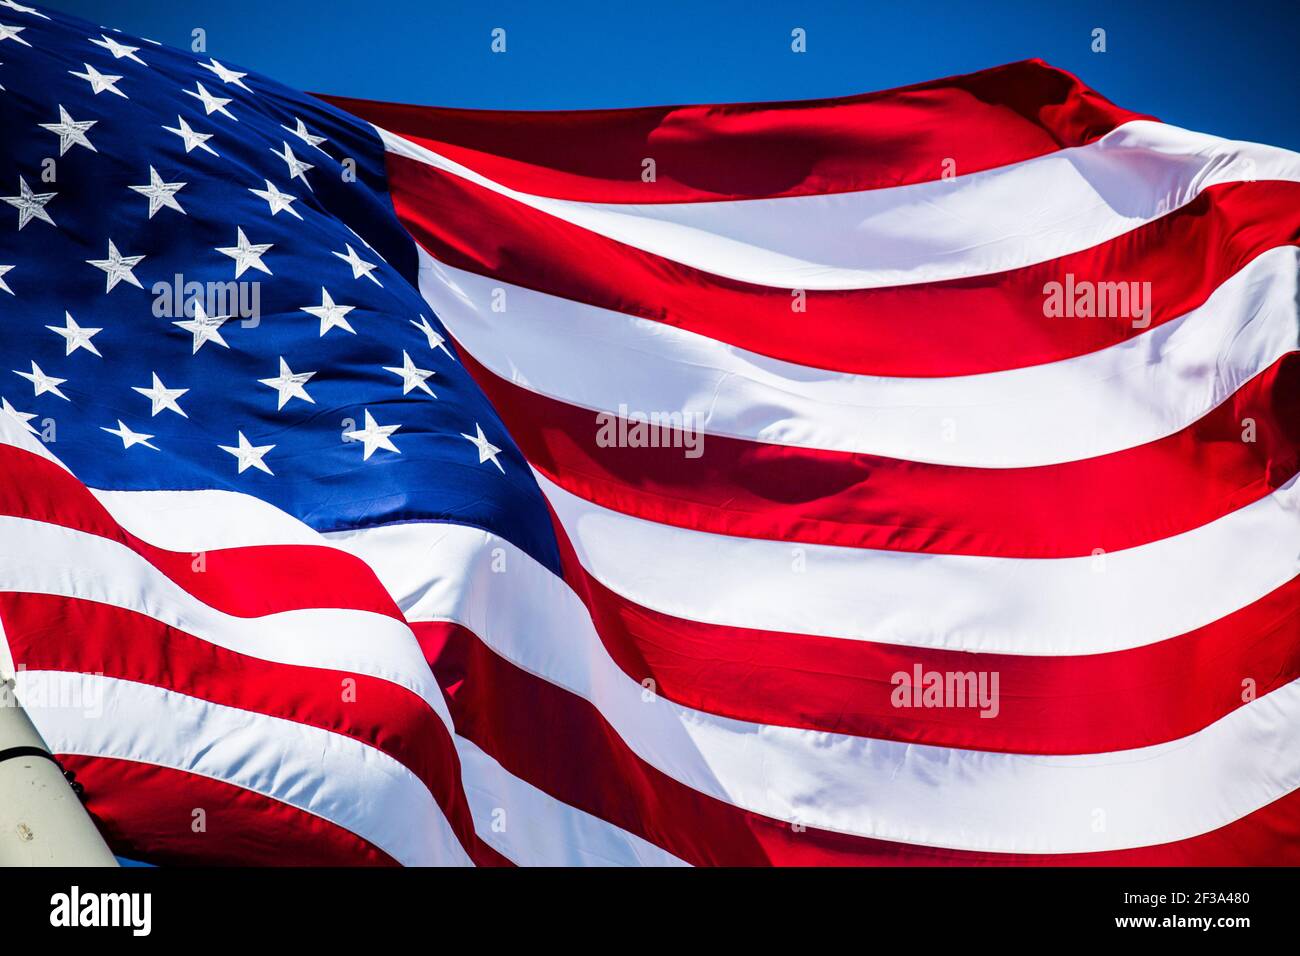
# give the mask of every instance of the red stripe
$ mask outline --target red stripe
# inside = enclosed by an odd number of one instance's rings
[[[153,685],[207,701],[305,724],[355,739],[386,754],[410,769],[429,789],[468,852],[478,863],[499,863],[502,858],[478,838],[462,787],[459,759],[447,729],[427,703],[408,689],[376,677],[345,671],[272,662],[223,648],[139,613],[86,600],[60,596],[0,592],[0,614],[15,663],[24,669],[92,673]]]
[[[1074,254],[1011,271],[932,283],[859,290],[807,290],[805,312],[795,313],[792,291],[747,283],[712,274],[620,243],[419,162],[388,153],[387,164],[394,205],[403,225],[430,254],[451,266],[563,298],[682,328],[756,353],[807,366],[853,373],[907,377],[956,376],[1038,365],[1096,351],[1141,334],[1129,318],[1044,318],[1044,286],[1051,282],[1150,282],[1151,327],[1161,325],[1203,304],[1217,287],[1266,249],[1300,243],[1300,183],[1269,181],[1213,185],[1185,206],[1114,239]]]
[[[1038,467],[991,469],[922,463],[871,455],[768,444],[707,434],[698,457],[687,458],[679,435],[678,447],[599,447],[596,413],[540,395],[493,374],[460,345],[458,352],[530,463],[560,487],[606,508],[667,525],[720,534],[816,544],[916,552],[1023,558],[1062,558],[1122,550],[1190,531],[1271,494],[1300,470],[1300,352],[1284,356],[1200,420],[1165,438],[1104,456]],[[1244,441],[1246,421],[1254,422],[1253,441]]]
[[[137,861],[174,866],[396,866],[396,862],[379,848],[341,826],[263,795],[208,777],[150,764],[113,758],[64,754],[59,760],[86,787],[85,803],[114,853]]]
[[[1300,677],[1300,575],[1246,607],[1187,634],[1126,651],[1076,656],[1034,656],[951,651],[727,626],[687,620],[646,608],[605,587],[582,567],[568,537],[552,511],[564,578],[584,603],[608,655],[638,684],[650,679],[658,696],[703,712],[763,724],[993,752],[1040,754],[1104,753],[1143,747],[1178,739],[1205,727],[1247,702]],[[913,674],[918,666],[922,672],[957,673],[980,671],[999,674],[999,711],[996,719],[982,718],[978,708],[901,709],[893,705],[894,674]]]
[[[473,741],[510,772],[564,802],[599,817],[697,865],[1293,865],[1300,864],[1300,790],[1212,833],[1159,846],[1108,852],[1055,855],[1005,854],[933,848],[834,833],[813,828],[794,831],[789,824],[746,811],[697,792],[650,766],[630,750],[594,705],[508,663],[462,627],[440,622],[413,625],[448,699],[458,733]]]
[[[756,723],[975,750],[1035,754],[1100,753],[1143,747],[1182,738],[1242,707],[1246,678],[1254,695],[1263,695],[1300,677],[1300,576],[1237,612],[1190,633],[1129,651],[1067,657],[977,654],[703,624],[652,611],[613,593],[566,560],[566,579],[584,578],[578,586],[608,654],[638,684],[651,679],[657,695],[696,710]],[[899,709],[893,705],[894,675],[918,668],[923,672],[956,673],[979,671],[999,674],[999,710],[995,719],[983,719],[978,708]]]
[[[233,616],[252,617],[305,608],[341,608],[368,611],[404,620],[399,608],[369,567],[356,556],[326,545],[278,545],[242,547],[198,552],[172,552],[154,546],[127,532],[77,478],[43,457],[0,442],[0,471],[8,479],[0,484],[0,515],[43,521],[117,541],[136,552],[167,577],[206,604]]]
[[[335,105],[465,165],[507,186],[537,195],[601,202],[665,203],[821,194],[886,187],[940,179],[947,167],[962,175],[1025,160],[1093,141],[1126,121],[1148,117],[1118,108],[1066,72],[1034,59],[966,75],[858,96],[787,102],[572,111],[489,111],[413,106],[325,96]],[[656,161],[654,182],[643,181],[644,159]]]

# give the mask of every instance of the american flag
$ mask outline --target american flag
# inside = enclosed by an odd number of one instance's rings
[[[565,112],[466,111],[312,97],[222,61],[4,0],[0,7],[0,460],[0,619],[22,700],[117,853],[158,864],[1300,864],[1300,321],[1300,155],[1187,131],[1117,107],[1070,75],[1035,60],[883,93],[820,101]]]

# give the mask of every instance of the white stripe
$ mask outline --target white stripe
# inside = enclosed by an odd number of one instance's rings
[[[86,699],[103,700],[103,716],[90,720],[77,708],[44,706],[26,708],[53,752],[133,760],[193,773],[259,793],[343,827],[406,865],[469,865],[469,861],[426,786],[399,761],[350,737],[292,721],[205,701],[152,685],[94,675],[79,675]],[[19,673],[19,698],[33,683],[53,678],[66,683],[70,674],[36,671]]]
[[[242,493],[218,489],[202,489],[179,491],[158,490],[138,491],[88,489],[123,528],[142,540],[171,551],[194,554],[209,551],[266,544],[330,546],[319,532],[270,503]]]
[[[1295,476],[1269,496],[1185,533],[1108,554],[1070,558],[1037,559],[916,553],[734,537],[660,524],[611,510],[571,494],[539,474],[537,478],[583,564],[603,585],[640,605],[678,617],[708,623],[949,650],[1038,655],[1081,655],[1133,649],[1190,632],[1256,601],[1300,573],[1300,476]],[[1158,489],[1140,489],[1134,493],[1159,495]]]
[[[406,594],[408,618],[452,620],[476,632],[489,647],[512,663],[593,703],[639,757],[695,790],[755,812],[816,827],[917,844],[976,850],[1037,853],[1089,852],[1152,845],[1192,837],[1230,823],[1300,787],[1300,681],[1270,693],[1195,734],[1165,744],[1114,753],[1061,756],[1002,754],[879,740],[731,720],[644,696],[643,688],[609,658],[580,600],[561,580],[507,542],[472,527],[415,524],[371,529],[340,535],[340,544],[363,556],[394,591]],[[1105,813],[1106,827],[1094,830],[1098,809]]]
[[[1000,468],[1036,466],[1090,458],[1154,441],[1193,424],[1298,343],[1297,291],[1300,249],[1289,246],[1267,251],[1219,287],[1203,306],[1124,342],[1090,354],[1038,366],[960,377],[890,378],[818,370],[763,356],[666,324],[578,303],[448,267],[420,250],[420,290],[453,335],[481,363],[502,378],[554,399],[598,411],[689,412],[707,433],[771,443],[961,466]],[[508,307],[502,312],[488,307],[498,289],[505,289]],[[1043,322],[1090,321],[1058,318]]]
[[[1277,148],[1219,138],[1149,121],[1132,121],[1092,143],[994,169],[912,185],[827,195],[693,203],[631,204],[592,203],[535,196],[503,186],[462,165],[390,132],[378,130],[388,151],[428,164],[546,213],[628,245],[716,274],[745,282],[790,289],[845,289],[903,285],[999,272],[1053,259],[1106,242],[1193,200],[1207,186],[1246,179],[1300,180],[1300,155]]]
[[[127,546],[99,536],[40,521],[0,515],[0,591],[48,594],[82,599],[134,611],[228,650],[263,660],[292,665],[333,669],[376,677],[405,688],[421,698],[451,727],[450,712],[406,622],[370,611],[336,608],[305,608],[254,617],[231,616],[200,601]],[[142,506],[148,499],[135,498]]]
[[[561,802],[504,770],[498,763],[469,740],[457,736],[455,740],[465,779],[465,788],[477,830],[482,839],[519,866],[683,866],[687,864],[661,848],[589,814]]]

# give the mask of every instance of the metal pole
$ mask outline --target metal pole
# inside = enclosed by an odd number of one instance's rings
[[[0,668],[0,866],[117,866],[117,862],[30,719],[16,698],[14,680]]]

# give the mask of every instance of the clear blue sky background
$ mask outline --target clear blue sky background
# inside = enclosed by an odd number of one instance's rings
[[[541,109],[806,98],[863,92],[941,77],[1034,56],[1071,71],[1119,104],[1189,128],[1300,149],[1300,0],[856,0],[849,2],[614,0],[483,0],[456,3],[438,0],[56,0],[47,5],[166,43],[188,47],[194,27],[206,29],[208,52],[224,62],[242,64],[302,89],[369,98],[463,107]],[[808,53],[790,52],[790,30],[796,26],[808,31]],[[490,53],[490,30],[507,30],[507,54]],[[1107,30],[1107,53],[1090,52],[1092,28]]]

